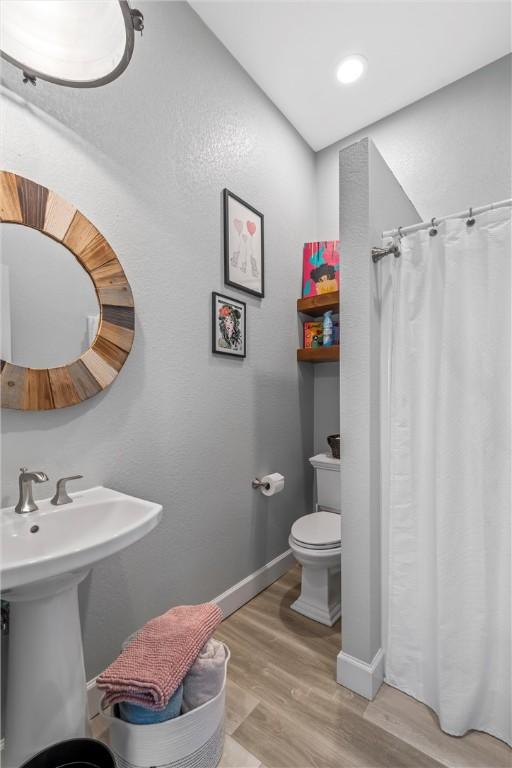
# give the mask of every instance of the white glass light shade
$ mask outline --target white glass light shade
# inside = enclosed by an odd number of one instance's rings
[[[367,60],[362,55],[357,54],[346,57],[340,64],[337,70],[337,79],[343,84],[350,84],[355,82],[363,76],[367,68]]]
[[[81,87],[89,87],[101,85],[114,79],[126,68],[132,55],[134,42],[133,24],[130,9],[126,0],[1,0],[0,50],[3,57],[29,74],[60,84]]]

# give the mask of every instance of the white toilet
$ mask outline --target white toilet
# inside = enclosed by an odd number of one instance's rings
[[[291,607],[296,611],[318,622],[331,626],[338,620],[341,614],[341,528],[340,505],[340,460],[325,454],[319,454],[309,459],[315,470],[316,478],[317,498],[316,511],[300,518],[293,523],[289,540],[289,544],[296,559],[302,566],[301,594]]]

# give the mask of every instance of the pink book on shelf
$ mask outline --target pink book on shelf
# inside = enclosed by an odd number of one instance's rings
[[[339,278],[340,260],[339,241],[318,241],[305,243],[303,250],[303,298],[310,297],[339,290]]]

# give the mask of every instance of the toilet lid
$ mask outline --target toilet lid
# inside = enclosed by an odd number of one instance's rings
[[[299,543],[315,547],[337,546],[340,544],[341,532],[341,520],[340,515],[332,512],[322,510],[304,516],[300,518],[292,524],[291,534],[294,539]]]

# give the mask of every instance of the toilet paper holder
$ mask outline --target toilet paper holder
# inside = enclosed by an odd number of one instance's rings
[[[253,489],[258,489],[263,487],[268,490],[270,486],[269,482],[264,482],[258,478],[254,478],[256,479],[253,479],[251,484]]]

